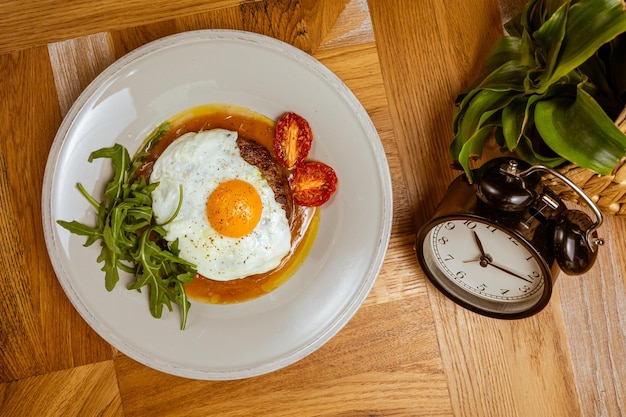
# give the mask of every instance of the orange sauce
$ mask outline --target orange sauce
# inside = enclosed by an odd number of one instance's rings
[[[303,262],[312,246],[316,234],[319,219],[318,210],[299,207],[295,210],[302,213],[296,214],[294,224],[291,228],[292,238],[292,249],[277,268],[268,272],[230,281],[216,281],[197,275],[191,284],[186,286],[187,296],[194,300],[214,304],[227,304],[250,300],[271,292],[289,279]]]
[[[189,298],[196,301],[215,304],[228,304],[250,300],[271,292],[289,279],[303,262],[312,246],[316,235],[319,221],[319,212],[316,208],[295,206],[293,220],[291,224],[291,249],[277,268],[267,272],[229,281],[217,281],[197,274],[191,284],[186,285],[186,293]],[[225,104],[213,104],[195,107],[184,111],[168,120],[171,128],[149,149],[139,170],[139,174],[149,178],[154,163],[168,145],[185,133],[220,128],[236,131],[242,136],[254,140],[263,145],[274,155],[273,142],[275,129],[273,120],[244,108]]]

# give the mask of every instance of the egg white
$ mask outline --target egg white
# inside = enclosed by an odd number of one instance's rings
[[[152,193],[154,214],[158,224],[166,222],[174,215],[181,196],[180,189],[182,184],[182,204],[179,212],[173,220],[163,225],[167,233],[165,238],[168,242],[179,241],[180,257],[195,264],[199,274],[214,280],[226,281],[266,272],[278,266],[291,248],[291,235],[287,217],[280,204],[275,201],[273,190],[256,167],[247,163],[240,155],[236,141],[238,133],[219,128],[198,133],[187,133],[170,144],[154,164],[150,182],[160,183]],[[263,205],[261,219],[252,232],[240,238],[232,238],[221,235],[212,228],[206,216],[206,202],[210,195],[220,183],[233,179],[247,181],[257,190]]]

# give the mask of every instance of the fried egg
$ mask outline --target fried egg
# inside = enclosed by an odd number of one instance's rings
[[[191,132],[183,135],[168,146],[155,162],[150,178],[151,183],[159,182],[152,194],[154,215],[158,224],[162,224],[166,232],[165,239],[170,243],[178,240],[179,256],[197,266],[198,273],[207,278],[220,281],[228,281],[266,272],[278,266],[291,249],[291,236],[289,223],[285,211],[275,199],[273,191],[257,167],[249,164],[240,156],[236,141],[238,133],[222,129],[214,129],[198,133]],[[177,214],[180,198],[182,202]]]

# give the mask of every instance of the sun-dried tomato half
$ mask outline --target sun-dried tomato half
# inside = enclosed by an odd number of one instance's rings
[[[315,161],[307,161],[297,166],[291,178],[290,183],[293,194],[294,201],[301,206],[319,206],[328,201],[337,188],[338,180],[335,171],[329,166],[323,163]]]
[[[276,125],[274,145],[274,150],[277,158],[280,163],[290,171],[305,160],[311,148],[313,136],[311,128],[307,120],[295,113],[291,112],[285,112],[279,119]]]

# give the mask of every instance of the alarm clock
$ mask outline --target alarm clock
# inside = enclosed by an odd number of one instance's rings
[[[419,262],[428,278],[437,289],[459,305],[482,315],[503,319],[518,319],[536,314],[546,306],[550,299],[557,276],[561,272],[571,275],[581,275],[591,268],[597,257],[598,247],[605,243],[596,233],[603,220],[601,212],[583,191],[559,172],[542,165],[533,166],[514,158],[496,158],[471,173],[476,180],[471,184],[466,175],[459,176],[450,185],[432,217],[417,233],[415,246]],[[556,193],[543,184],[542,177],[549,173],[577,193],[593,213],[594,219],[581,210],[568,208]]]

